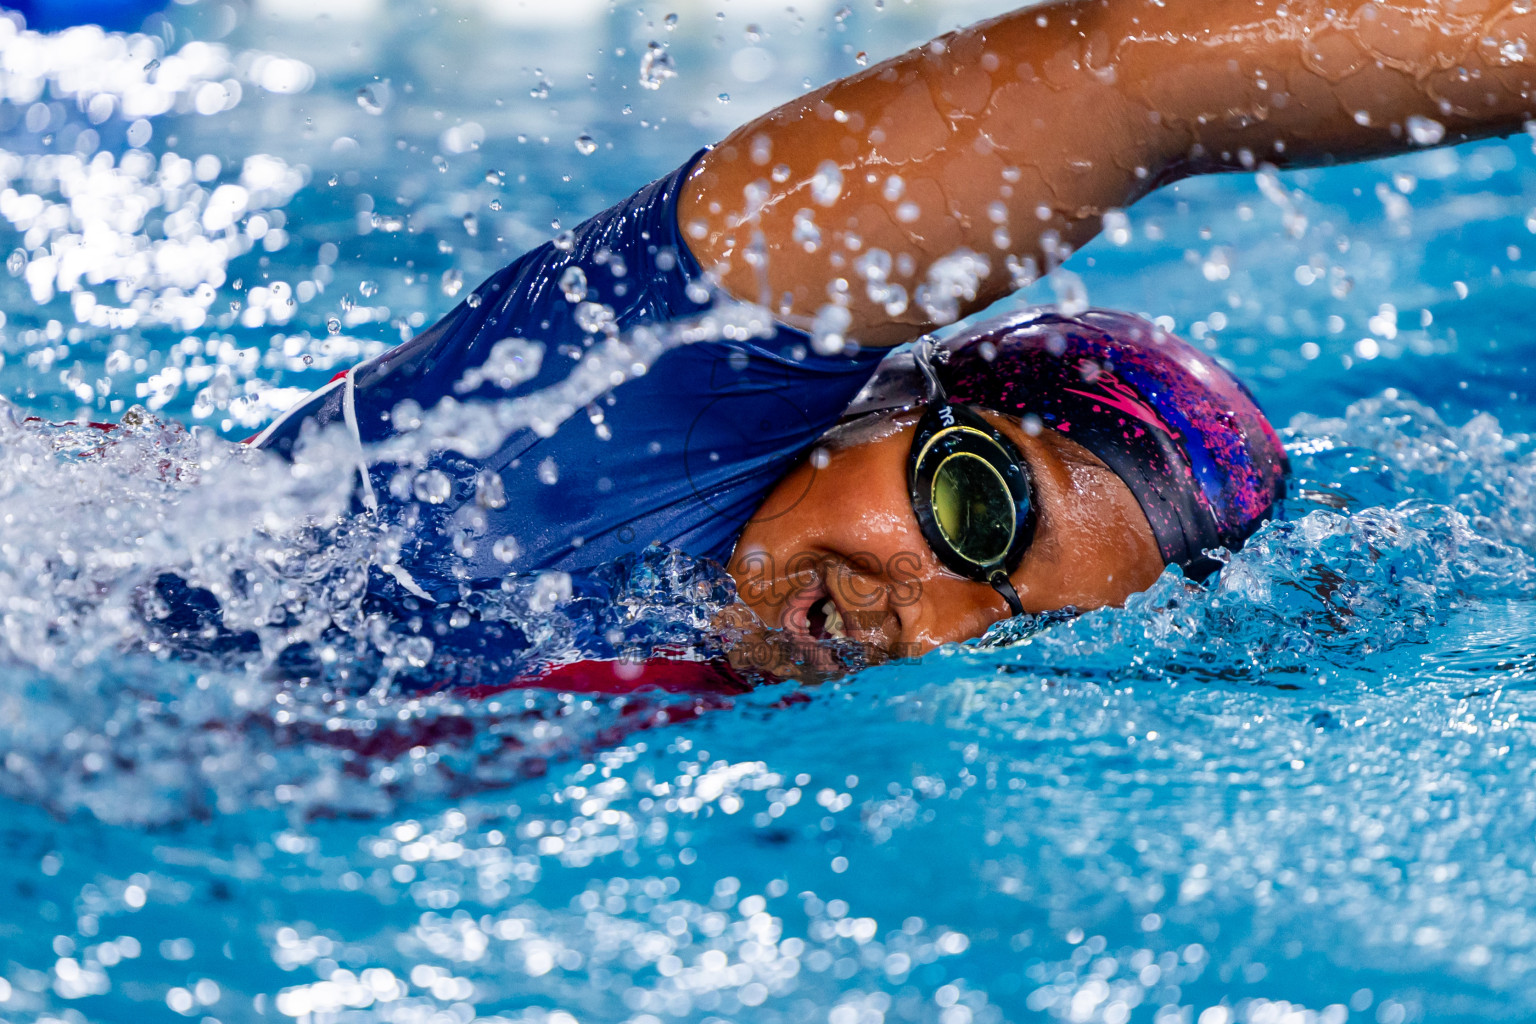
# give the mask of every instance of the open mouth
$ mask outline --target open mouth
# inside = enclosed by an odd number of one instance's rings
[[[807,624],[809,635],[815,640],[840,639],[847,639],[847,635],[842,617],[839,610],[831,597],[826,597],[812,604],[807,613]]]

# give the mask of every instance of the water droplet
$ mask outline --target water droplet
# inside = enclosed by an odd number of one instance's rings
[[[843,178],[839,166],[831,160],[824,160],[817,168],[811,182],[811,191],[813,199],[822,206],[830,206],[840,194],[843,184]]]
[[[504,184],[504,172],[497,170],[489,170],[485,176],[485,181],[489,184],[500,186]]]
[[[435,168],[441,173],[447,173],[449,166],[445,158],[440,155],[433,155],[432,162]]]
[[[753,23],[746,26],[744,32],[744,36],[747,42],[754,44],[758,42],[763,38],[763,34],[759,25]]]
[[[479,308],[482,302],[482,298],[479,292],[472,292],[467,297],[465,301],[469,308],[474,309]]]
[[[1407,128],[1412,141],[1419,145],[1431,146],[1439,143],[1445,138],[1445,129],[1444,125],[1433,119],[1412,114],[1407,120]]]
[[[859,67],[867,66],[868,62],[868,54],[864,51],[859,51],[855,56],[855,62]]]
[[[493,544],[492,551],[494,557],[504,563],[509,563],[515,560],[521,552],[520,547],[511,536],[505,536],[500,538]]]
[[[1081,277],[1073,272],[1059,268],[1050,275],[1050,283],[1060,312],[1067,316],[1074,316],[1087,310],[1090,305],[1086,286]]]
[[[327,323],[327,330],[330,335],[338,335],[342,329],[342,324],[339,318],[333,316],[328,318]]]
[[[474,237],[478,235],[478,219],[474,213],[466,213],[461,220],[467,236]]]
[[[1528,46],[1525,40],[1520,38],[1505,40],[1499,47],[1499,55],[1505,63],[1520,63],[1524,62],[1528,53]]]
[[[440,470],[432,469],[418,473],[413,483],[413,493],[417,501],[432,504],[442,504],[451,496],[452,484],[448,476]]]
[[[441,279],[441,287],[444,294],[450,297],[456,296],[462,288],[463,276],[457,268],[451,268],[443,272]]]
[[[364,298],[369,298],[377,294],[378,290],[378,286],[376,282],[369,280],[365,280],[359,283],[359,292]]]
[[[339,183],[339,176],[333,173],[328,179],[327,185],[334,187]]]
[[[728,92],[722,92],[717,95],[717,101],[723,104],[728,104],[731,98]]]
[[[663,44],[655,41],[650,41],[641,59],[639,75],[639,82],[645,89],[658,90],[664,81],[678,75],[675,62]]]
[[[590,155],[595,152],[598,147],[596,141],[588,134],[582,133],[575,139],[574,144],[577,151],[583,155]]]
[[[422,636],[411,636],[400,643],[397,649],[410,665],[417,668],[424,668],[430,663],[434,649],[433,643],[429,638]]]
[[[668,13],[664,19],[664,25],[668,31],[674,30],[678,23],[678,15],[675,13]]]
[[[499,211],[503,208],[502,203],[499,199],[492,199],[488,205],[490,210],[495,211]]]
[[[161,66],[161,61],[158,59],[151,59],[143,68],[144,72],[149,72],[153,71]]]
[[[367,84],[357,90],[356,99],[359,106],[366,112],[372,115],[381,115],[389,106],[392,96],[392,90],[387,83],[381,81]]]
[[[24,271],[28,261],[26,253],[23,249],[17,248],[9,256],[6,264],[8,272],[13,276],[20,276]]]
[[[575,314],[575,319],[579,327],[588,334],[599,334],[611,329],[615,321],[615,311],[605,304],[587,301],[578,304]]]
[[[534,86],[530,88],[530,97],[534,99],[544,99],[548,97],[553,86],[552,82],[540,76]]]
[[[800,209],[794,214],[792,236],[793,240],[802,246],[806,252],[814,252],[820,245],[822,237],[819,227],[815,222],[813,210],[808,209]]]
[[[355,303],[350,293],[344,293],[340,301],[340,306],[343,312],[348,312],[354,308]]]
[[[841,23],[846,21],[853,13],[851,8],[845,5],[837,9],[833,15],[835,22]]]
[[[1110,242],[1117,246],[1124,246],[1131,241],[1132,233],[1129,219],[1123,210],[1112,209],[1105,212],[1102,219],[1103,229]]]
[[[819,309],[812,324],[812,340],[815,351],[823,355],[837,355],[842,353],[846,344],[846,332],[851,323],[851,314],[845,307],[833,304],[826,304]]]
[[[574,232],[570,230],[565,230],[560,232],[553,238],[553,243],[558,250],[568,252],[573,250],[574,246]],[[555,222],[555,227],[558,227],[558,222]]]
[[[559,279],[559,285],[567,301],[573,303],[579,303],[586,298],[588,291],[588,284],[586,276],[581,267],[573,265],[566,268]]]
[[[559,478],[559,469],[556,460],[552,456],[544,459],[537,468],[537,477],[543,483],[551,486],[557,483]]]
[[[476,481],[476,503],[481,509],[496,510],[505,507],[507,502],[503,478],[497,472],[486,470],[479,474]],[[503,559],[504,562],[512,559]]]

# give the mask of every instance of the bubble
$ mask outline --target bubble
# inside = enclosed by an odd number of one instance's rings
[[[1444,139],[1446,131],[1444,125],[1433,119],[1416,115],[1410,115],[1407,120],[1407,127],[1410,137],[1415,144],[1428,146],[1436,145]]]
[[[342,324],[339,318],[333,316],[326,319],[327,330],[330,335],[338,335],[342,328]]]
[[[415,477],[412,488],[413,496],[420,502],[431,504],[441,504],[450,498],[452,491],[452,483],[448,476],[440,470],[433,469],[421,472]]]
[[[583,155],[592,155],[598,148],[596,141],[589,134],[583,133],[576,137],[574,144],[577,151]]]

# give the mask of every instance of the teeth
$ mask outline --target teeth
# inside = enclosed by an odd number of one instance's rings
[[[825,630],[830,637],[846,639],[847,635],[844,628],[844,623],[836,606],[832,599],[828,598],[822,602],[821,609],[825,617]]]

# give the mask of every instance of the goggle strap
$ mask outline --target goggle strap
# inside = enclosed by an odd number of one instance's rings
[[[1004,598],[1014,616],[1021,616],[1026,614],[1021,601],[1007,574],[1000,570],[993,573],[987,582]]]

